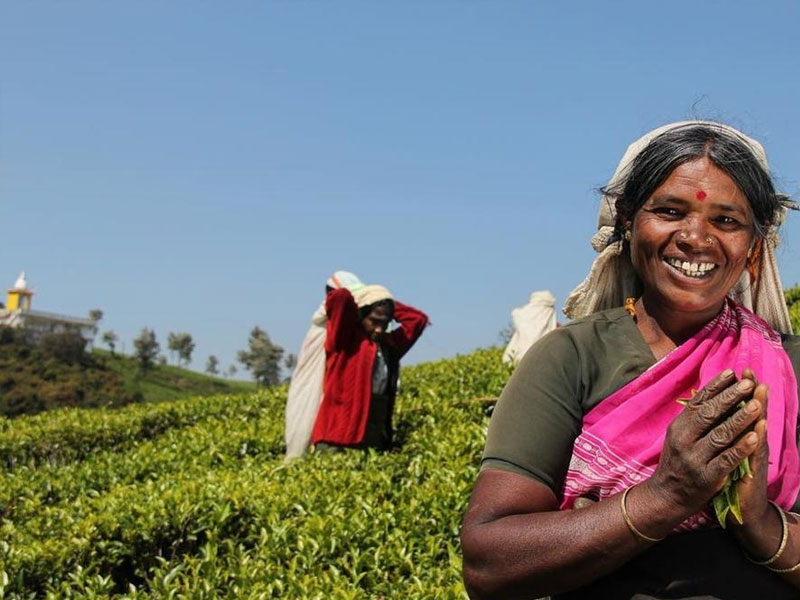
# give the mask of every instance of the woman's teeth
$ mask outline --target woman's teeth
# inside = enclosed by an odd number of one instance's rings
[[[716,267],[716,265],[712,263],[691,263],[671,258],[665,258],[665,262],[680,271],[685,275],[691,277],[703,277]]]

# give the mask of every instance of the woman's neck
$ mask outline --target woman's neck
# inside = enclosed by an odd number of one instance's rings
[[[650,347],[656,359],[660,359],[669,352],[689,339],[706,324],[718,314],[721,306],[712,311],[694,312],[688,312],[684,310],[676,310],[650,297],[646,293],[635,302],[636,321],[637,326],[644,339]]]

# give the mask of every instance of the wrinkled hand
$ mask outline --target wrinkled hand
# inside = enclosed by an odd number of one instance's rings
[[[759,402],[760,408],[754,430],[758,438],[757,445],[749,460],[753,478],[745,477],[738,481],[739,497],[743,520],[743,526],[729,516],[728,521],[731,525],[749,529],[763,526],[765,514],[771,510],[767,500],[767,476],[769,457],[769,452],[766,434],[767,426],[768,387],[764,384],[759,384],[752,370],[748,368],[743,373],[743,377],[751,380],[755,387],[753,398]]]
[[[724,485],[728,476],[744,458],[752,455],[758,448],[758,433],[746,432],[761,416],[765,398],[761,392],[761,400],[754,398],[755,382],[748,376],[737,382],[735,375],[730,369],[716,377],[688,402],[685,409],[669,426],[658,467],[648,483],[681,509],[688,516],[706,507],[710,500]],[[757,499],[759,492],[756,488],[748,492],[748,510],[761,510]],[[735,408],[742,401],[748,403],[740,409]]]

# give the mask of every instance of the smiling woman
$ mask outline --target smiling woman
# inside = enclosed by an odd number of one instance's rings
[[[761,145],[736,130],[714,122],[669,124],[632,144],[605,191],[594,247],[600,254],[586,280],[573,292],[564,311],[577,320],[549,334],[532,347],[509,382],[493,414],[481,470],[466,514],[462,535],[465,581],[472,598],[525,598],[550,594],[558,598],[795,598],[800,587],[800,517],[787,511],[797,509],[800,478],[797,432],[800,339],[792,335],[774,257],[778,226],[785,215],[785,197],[775,192]],[[729,485],[729,478],[740,470],[753,474]],[[720,516],[725,529],[719,527],[710,508],[713,499]]]
[[[755,243],[756,230],[753,213],[749,203],[730,176],[704,157],[678,166],[652,194],[630,220],[621,214],[621,221],[629,234],[631,263],[638,276],[648,284],[639,303],[642,310],[659,311],[660,315],[644,322],[658,325],[663,331],[668,351],[675,347],[670,343],[683,341],[719,313],[724,298],[740,278]],[[698,190],[703,191],[704,200],[697,199]]]

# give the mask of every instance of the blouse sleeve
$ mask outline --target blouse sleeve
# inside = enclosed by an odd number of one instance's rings
[[[542,338],[528,350],[503,391],[492,416],[481,469],[503,469],[531,477],[546,485],[558,495],[568,467],[574,441],[579,434],[583,415],[581,400],[583,394],[579,354],[575,344],[567,329],[556,329]]]

